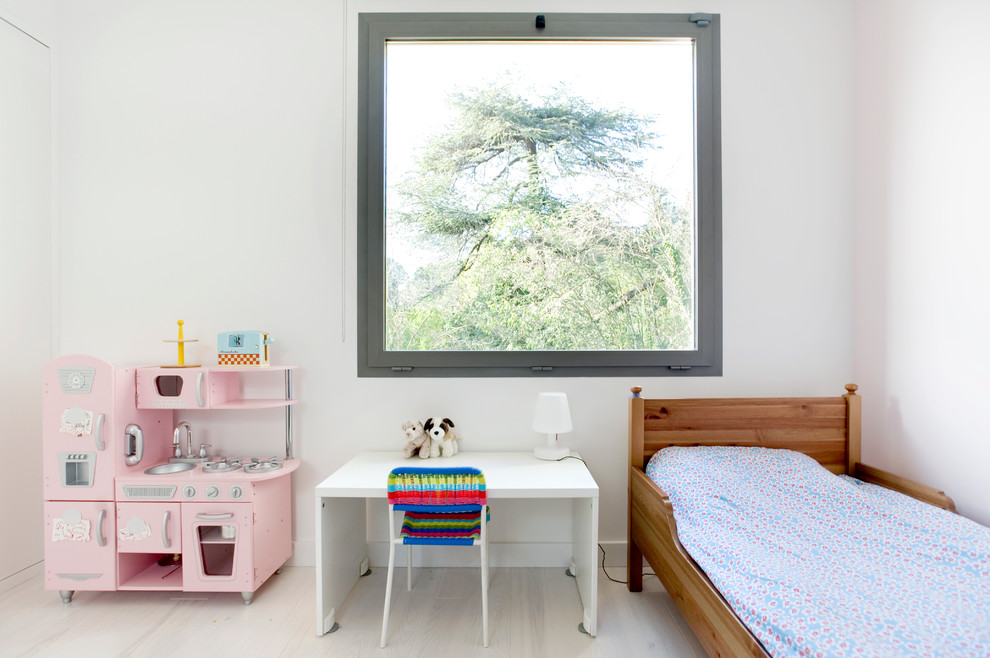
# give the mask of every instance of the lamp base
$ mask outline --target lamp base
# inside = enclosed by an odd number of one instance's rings
[[[535,457],[542,460],[559,460],[571,454],[569,448],[560,446],[539,446],[534,449]]]

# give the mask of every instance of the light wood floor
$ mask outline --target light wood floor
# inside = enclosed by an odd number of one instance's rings
[[[628,593],[624,584],[610,582],[599,569],[599,614],[597,639],[578,632],[581,612],[575,581],[559,568],[492,568],[490,596],[491,643],[487,650],[481,644],[480,576],[477,569],[415,569],[412,593],[405,590],[404,570],[397,568],[387,650],[379,648],[386,569],[378,568],[360,580],[339,613],[340,630],[316,637],[314,568],[289,566],[259,589],[251,606],[242,605],[240,594],[145,592],[77,593],[71,604],[63,605],[56,592],[44,590],[40,571],[23,581],[0,589],[0,656],[206,656],[213,658],[236,656],[430,657],[611,657],[634,658],[640,656],[701,658],[706,655],[655,576],[644,578],[644,593]],[[612,577],[625,577],[621,569],[608,569]]]

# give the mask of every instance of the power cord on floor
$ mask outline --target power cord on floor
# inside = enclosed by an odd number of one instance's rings
[[[622,584],[628,584],[628,581],[621,581],[611,577],[605,568],[604,561],[605,563],[605,551],[602,545],[599,542],[598,546],[602,554],[600,566],[603,572],[610,581]],[[576,459],[588,466],[587,462],[581,457],[574,455],[567,455],[554,461],[562,461],[565,459]],[[650,571],[644,569],[643,576],[651,576],[656,577],[656,574]]]
[[[600,566],[603,572],[610,581],[622,584],[628,584],[628,581],[621,581],[611,577],[605,568],[605,551],[602,545],[599,542],[598,546],[602,554]],[[656,577],[656,574],[650,571],[646,571],[644,568],[643,576],[652,576]]]

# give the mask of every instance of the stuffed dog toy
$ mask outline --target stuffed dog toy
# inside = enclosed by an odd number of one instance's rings
[[[402,452],[404,458],[408,458],[413,456],[418,453],[421,458],[425,459],[430,457],[430,440],[424,429],[423,423],[419,421],[408,421],[402,424],[402,428],[408,440],[408,441]]]
[[[460,436],[454,431],[454,423],[448,418],[431,417],[423,423],[423,427],[430,440],[429,457],[450,457],[457,453]]]

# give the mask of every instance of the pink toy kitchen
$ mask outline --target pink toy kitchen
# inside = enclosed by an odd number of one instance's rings
[[[300,465],[292,456],[292,366],[118,367],[93,356],[76,355],[57,358],[43,366],[43,458],[45,533],[45,585],[69,604],[75,591],[152,590],[192,592],[239,592],[247,606],[260,586],[291,557],[291,475]],[[285,456],[236,457],[195,441],[197,412],[219,411],[222,415],[250,409],[285,410]],[[270,391],[274,388],[280,394],[271,399],[244,395],[245,389]],[[247,380],[265,379],[260,386],[244,386]],[[176,423],[176,412],[182,410],[184,416]]]

